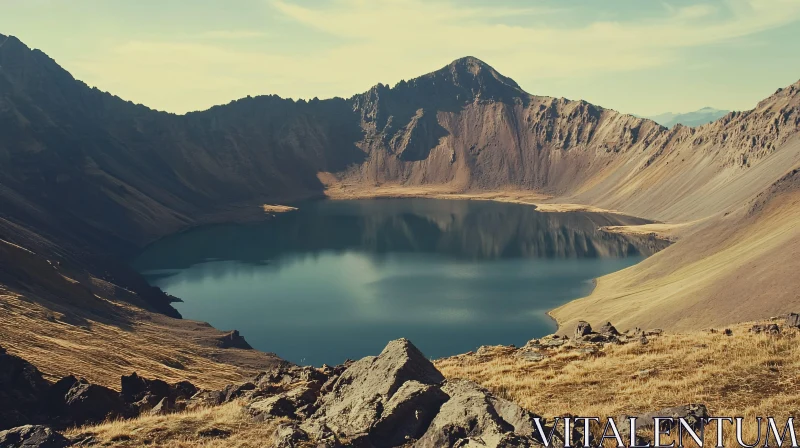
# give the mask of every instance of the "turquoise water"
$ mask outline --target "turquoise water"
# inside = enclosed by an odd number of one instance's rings
[[[530,206],[489,202],[416,199],[304,202],[298,211],[284,214],[261,224],[208,226],[170,237],[149,246],[132,264],[153,284],[185,301],[175,305],[185,318],[206,321],[222,330],[238,329],[254,348],[275,353],[292,362],[317,365],[338,363],[376,353],[392,338],[409,338],[430,358],[466,352],[485,344],[524,344],[527,340],[554,332],[556,325],[544,312],[592,291],[592,279],[631,266],[653,252],[653,242],[630,239],[600,231],[599,226],[637,222],[614,215],[575,213],[540,213]]]

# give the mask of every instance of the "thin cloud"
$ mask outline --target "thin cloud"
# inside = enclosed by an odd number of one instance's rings
[[[623,21],[597,21],[579,26],[555,26],[569,17],[570,11],[542,8],[469,7],[453,2],[410,0],[337,0],[324,6],[302,6],[281,0],[268,2],[283,19],[328,35],[324,46],[306,45],[303,51],[289,52],[280,39],[320,39],[318,32],[279,36],[259,48],[235,46],[237,40],[265,37],[264,30],[214,30],[203,33],[209,41],[181,42],[162,40],[127,42],[101,60],[77,61],[85,80],[157,108],[175,111],[197,110],[250,94],[273,93],[296,98],[348,96],[365,90],[378,82],[392,83],[434,70],[459,57],[472,55],[483,59],[536,93],[536,80],[586,78],[607,73],[617,73],[681,64],[683,49],[729,42],[796,21],[800,18],[800,2],[783,0],[730,0],[669,9],[661,17]],[[517,20],[524,13],[525,21]]]
[[[217,30],[197,34],[196,37],[200,38],[217,39],[229,39],[233,40],[244,39],[250,39],[264,37],[268,35],[266,32],[254,30]]]

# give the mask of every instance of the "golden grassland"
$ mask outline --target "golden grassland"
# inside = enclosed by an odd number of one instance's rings
[[[72,429],[66,433],[66,437],[82,439],[93,437],[100,446],[130,447],[153,446],[169,448],[202,447],[207,448],[227,447],[234,448],[257,448],[271,446],[271,439],[280,420],[261,422],[255,421],[245,410],[241,403],[233,402],[222,406],[206,408],[164,416],[147,416],[125,421],[114,421],[94,426]]]
[[[796,290],[796,274],[800,244],[800,192],[790,192],[774,197],[755,213],[748,208],[696,224],[688,233],[682,230],[677,243],[634,266],[599,278],[595,289],[589,296],[566,303],[550,312],[566,332],[570,331],[577,320],[610,321],[624,329],[636,326],[682,331],[700,329],[713,325],[723,325],[782,314],[800,309],[800,298]]]
[[[606,418],[655,411],[668,407],[691,403],[705,403],[712,416],[740,416],[746,418],[745,441],[752,442],[756,437],[756,416],[773,416],[784,421],[786,417],[800,415],[800,331],[786,328],[781,335],[773,336],[747,332],[753,324],[740,324],[732,327],[733,336],[703,330],[651,337],[647,345],[636,342],[620,345],[606,345],[596,354],[583,354],[572,348],[557,348],[544,360],[536,362],[513,356],[514,349],[502,346],[481,350],[480,354],[467,354],[439,360],[434,362],[447,378],[463,378],[472,380],[538,414],[548,417],[560,416],[568,414]],[[734,446],[733,431],[725,430],[729,446]],[[708,430],[705,439],[711,443],[715,440],[714,431]]]
[[[109,309],[127,315],[129,324],[121,324],[117,316],[112,322],[90,314],[78,316],[61,314],[35,301],[0,288],[0,344],[11,353],[22,357],[36,366],[52,381],[73,373],[92,382],[116,389],[120,387],[120,376],[136,372],[142,376],[174,382],[188,380],[200,387],[222,389],[226,384],[242,382],[276,358],[254,350],[220,349],[213,346],[212,338],[222,334],[205,323],[173,319],[123,304],[107,302]]]

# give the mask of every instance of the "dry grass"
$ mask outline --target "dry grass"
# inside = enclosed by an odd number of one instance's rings
[[[90,313],[64,314],[28,298],[4,289],[0,285],[0,345],[35,365],[52,380],[71,374],[85,378],[92,382],[119,389],[120,376],[136,372],[146,377],[163,379],[170,382],[189,380],[200,387],[220,389],[230,383],[240,383],[277,359],[255,350],[220,349],[213,346],[213,339],[222,333],[203,323],[169,318],[160,314],[150,313],[125,304],[107,302],[109,309],[124,316],[128,323],[116,316],[112,322]]]
[[[600,278],[595,289],[590,296],[567,303],[550,312],[568,332],[579,318],[594,321],[611,321],[623,329],[635,326],[656,327],[678,331],[699,329],[712,325],[724,325],[746,320],[759,319],[800,310],[800,298],[797,294],[797,272],[800,248],[800,193],[789,192],[772,198],[767,205],[756,213],[749,213],[749,208],[745,207],[736,212],[699,223],[687,232],[682,229],[677,243],[632,267]]]
[[[133,447],[152,446],[178,448],[191,447],[236,447],[241,448],[250,447],[257,448],[271,446],[270,442],[279,420],[258,422],[251,418],[240,403],[234,402],[222,406],[163,416],[147,416],[125,421],[116,421],[74,429],[67,432],[66,437],[83,439],[91,436],[98,442],[98,446]]]
[[[468,354],[436,361],[436,365],[447,378],[464,378],[476,381],[494,392],[546,417],[570,414],[583,416],[616,417],[620,415],[654,411],[667,407],[690,403],[705,403],[713,416],[743,416],[750,423],[745,430],[746,441],[755,439],[755,416],[772,416],[783,419],[800,414],[800,333],[791,329],[778,336],[748,333],[751,324],[742,324],[732,327],[734,336],[701,331],[679,334],[667,334],[651,339],[647,346],[636,342],[623,345],[607,345],[597,354],[581,354],[574,348],[556,348],[543,361],[533,362],[513,356],[514,348],[495,347],[480,354]],[[636,374],[649,370],[650,374]],[[706,437],[714,437],[711,430]]]

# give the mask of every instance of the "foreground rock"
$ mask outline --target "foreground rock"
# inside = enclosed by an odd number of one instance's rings
[[[471,446],[474,444],[482,446],[525,447],[541,444],[541,438],[535,428],[533,419],[537,416],[509,401],[495,397],[486,390],[469,381],[454,381],[445,385],[442,390],[449,397],[420,439],[416,442],[415,447],[429,448]]]
[[[323,397],[319,408],[311,418],[339,434],[356,435],[369,433],[372,443],[378,446],[392,446],[394,440],[421,435],[420,426],[424,429],[437,412],[445,397],[438,389],[425,386],[437,386],[444,381],[444,377],[420,351],[406,339],[399,339],[389,343],[378,357],[366,357],[354,363],[344,371],[333,386],[332,391]],[[375,425],[379,425],[377,431],[372,431]],[[398,428],[390,427],[399,424]]]
[[[53,384],[46,380],[38,369],[23,359],[9,354],[0,347],[0,430],[27,425],[45,424],[58,429],[102,422],[108,419],[130,418],[149,413],[161,415],[185,409],[186,405],[198,391],[194,385],[186,381],[170,384],[160,380],[151,380],[139,377],[136,373],[121,378],[121,392],[68,375]]]
[[[33,425],[28,425],[0,431],[0,447],[5,448],[61,448],[69,446],[70,442],[60,434],[45,426]]]
[[[42,420],[42,401],[50,387],[50,383],[44,379],[41,373],[36,367],[21,358],[7,353],[5,349],[0,346],[0,430],[11,428]]]

